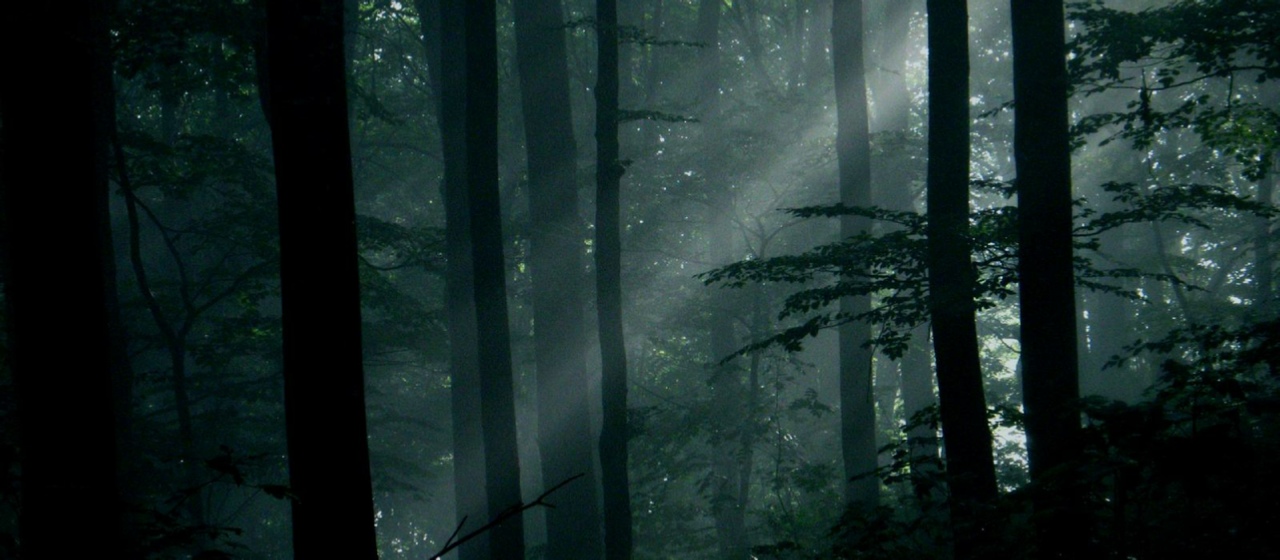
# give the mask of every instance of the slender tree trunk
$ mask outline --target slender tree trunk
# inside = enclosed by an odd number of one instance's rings
[[[642,82],[642,99],[644,106],[648,107],[653,105],[661,79],[660,79],[665,67],[663,54],[667,49],[650,45],[646,45],[643,50],[645,54],[643,68],[643,73],[639,78]],[[645,32],[653,36],[662,37],[665,30],[665,0],[653,0],[653,7],[650,18],[650,24],[646,27]],[[641,126],[644,132],[641,136],[642,140],[641,149],[646,149],[656,142],[659,128],[651,121],[641,121]]]
[[[786,77],[785,81],[788,89],[794,92],[803,86],[804,73],[805,37],[805,17],[808,12],[809,6],[807,2],[793,2],[791,28],[787,31],[788,36],[786,45],[788,54],[786,60],[787,68],[785,73]]]
[[[937,403],[934,390],[930,348],[931,342],[929,325],[922,325],[913,331],[911,345],[901,360],[903,415],[909,426],[906,433],[911,464],[913,489],[923,511],[937,504],[940,496],[933,481],[939,475],[937,429],[929,423],[912,423],[913,417]]]
[[[1106,363],[1114,356],[1127,354],[1123,348],[1143,336],[1134,331],[1134,315],[1136,311],[1134,302],[1124,297],[1106,293],[1092,292],[1085,295],[1084,301],[1088,314],[1088,369],[1081,368],[1080,379],[1081,395],[1098,395],[1109,398],[1130,401],[1139,398],[1146,387],[1135,375],[1131,364],[1104,369]],[[1113,239],[1117,245],[1123,241],[1118,237],[1104,234],[1102,242],[1105,248]]]
[[[1275,260],[1271,240],[1271,218],[1259,217],[1255,219],[1254,247],[1255,257],[1254,269],[1255,295],[1256,307],[1260,315],[1265,319],[1270,319],[1275,310],[1275,299],[1274,276]],[[1277,172],[1273,169],[1257,182],[1257,202],[1270,207],[1273,203]]]
[[[465,136],[465,35],[463,31],[463,3],[459,0],[416,0],[433,93],[435,97],[444,164],[444,174],[441,185],[446,217],[446,239],[445,306],[449,332],[455,514],[465,531],[487,522],[486,473],[480,414],[480,390],[474,285],[472,275],[471,243]],[[459,560],[485,560],[490,558],[489,535],[484,533],[459,548]]]
[[[141,226],[138,209],[141,204],[130,180],[124,149],[119,140],[118,125],[113,119],[110,134],[118,181],[125,196],[129,238],[129,257],[139,291],[166,348],[170,362],[169,379],[177,420],[178,461],[180,473],[180,484],[190,491],[199,487],[199,462],[196,456],[193,417],[187,370],[187,334],[193,317],[182,317],[181,326],[165,313],[154,293],[145,264],[141,243]],[[178,140],[180,126],[177,111],[181,99],[171,84],[163,84],[159,97],[161,118],[160,141],[171,149]],[[189,280],[185,273],[185,265],[172,240],[172,235],[156,222],[157,227],[175,267],[180,271],[179,289],[185,310],[189,310]],[[197,527],[205,524],[202,492],[196,491],[189,496],[184,505],[190,518],[187,522]]]
[[[1255,218],[1254,261],[1254,278],[1256,286],[1255,301],[1255,314],[1261,321],[1276,320],[1276,307],[1274,282],[1275,256],[1271,240],[1272,232],[1271,224],[1272,218],[1260,216]],[[1257,182],[1257,202],[1269,208],[1273,205],[1279,165],[1275,165]],[[1268,366],[1273,375],[1280,373],[1280,361],[1268,358]]]
[[[698,100],[704,107],[704,112],[711,117],[718,109],[720,82],[720,73],[719,30],[723,0],[699,0],[695,34],[698,41],[703,45],[699,50],[697,63],[700,78],[701,90],[698,94]]]
[[[811,4],[810,21],[806,44],[805,65],[805,83],[811,87],[815,87],[823,82],[823,78],[830,65],[828,55],[829,39],[832,35],[827,31],[831,28],[832,18],[832,0],[814,0]]]
[[[873,168],[873,196],[881,205],[894,211],[915,212],[916,194],[912,186],[915,164],[907,151],[894,148],[908,137],[911,104],[906,79],[910,24],[917,2],[913,0],[879,0],[883,21],[873,35],[876,48],[876,79],[869,82],[872,99],[876,110],[871,121],[879,128],[883,144],[878,165]],[[909,422],[913,415],[936,403],[933,392],[933,374],[930,359],[930,340],[928,324],[912,331],[912,344],[898,362],[898,390],[903,404],[901,417]],[[928,461],[937,459],[937,437],[929,426],[916,426],[906,434],[913,458],[912,471],[917,497],[924,501],[932,496],[926,478],[936,477],[936,466]],[[877,392],[880,396],[879,412],[882,426],[887,424],[893,430],[893,390],[882,390],[878,372],[877,377]]]
[[[499,189],[498,132],[498,62],[495,1],[467,1],[463,12],[466,53],[466,108],[465,115],[467,180],[469,187],[470,226],[477,333],[477,348],[488,509],[490,519],[521,502],[521,488],[508,317]],[[522,517],[515,516],[490,531],[492,558],[522,558],[525,553]]]
[[[282,314],[286,420],[291,488],[297,498],[293,505],[294,553],[299,558],[333,557],[375,559],[377,555],[365,411],[354,199],[348,130],[343,47],[343,4],[341,0],[281,0],[268,2],[268,58],[272,127],[280,221]]]
[[[879,28],[874,30],[876,78],[869,83],[876,112],[872,115],[873,127],[881,132],[889,132],[900,138],[908,134],[911,100],[906,80],[908,52],[911,46],[910,35],[910,21],[919,0],[878,0],[883,19]],[[904,151],[886,149],[883,154],[891,159],[884,166],[876,166],[877,187],[884,189],[874,191],[877,197],[884,193],[883,203],[895,209],[909,211],[915,207],[910,184],[910,160]]]
[[[898,361],[882,354],[875,359],[874,366],[874,395],[876,415],[876,422],[877,450],[886,443],[881,435],[893,432],[897,427],[897,406],[901,385],[901,369]],[[891,458],[886,455],[877,454],[877,466],[884,466]]]
[[[546,510],[549,558],[598,559],[604,554],[594,461],[585,352],[585,297],[582,258],[584,228],[579,214],[576,141],[574,137],[561,0],[528,0],[515,3],[516,40],[528,165],[531,242],[530,258],[533,289],[535,363],[537,370],[538,425],[543,485],[549,487],[578,474],[589,475],[556,493],[556,508]]]
[[[632,535],[628,455],[627,368],[622,316],[621,271],[621,227],[620,182],[624,172],[619,153],[618,128],[618,94],[619,90],[617,14],[616,0],[596,0],[596,34],[598,54],[597,85],[595,91],[596,113],[595,139],[597,144],[595,250],[598,325],[602,364],[602,407],[603,420],[600,444],[604,515],[605,558],[609,560],[628,560],[632,553]]]
[[[1064,9],[1062,0],[1012,0],[1012,11],[1015,117],[1015,155],[1019,211],[1019,273],[1024,406],[1031,477],[1038,490],[1034,496],[1037,524],[1037,555],[1042,558],[1082,558],[1089,533],[1078,501],[1079,489],[1068,466],[1081,455],[1081,429],[1078,408],[1078,364],[1072,256],[1071,175],[1067,104],[1068,84],[1064,42]]]
[[[178,112],[181,105],[181,94],[175,90],[175,85],[162,81],[160,86],[159,101],[161,117],[160,134],[160,140],[164,143],[171,146],[177,142],[181,130]]]
[[[832,57],[835,77],[837,120],[836,152],[838,157],[840,200],[843,205],[866,207],[872,205],[869,125],[864,58],[863,2],[859,0],[834,0],[832,10]],[[841,428],[842,454],[846,484],[844,488],[846,505],[856,512],[866,513],[875,508],[879,499],[878,477],[866,476],[877,468],[877,449],[875,441],[875,411],[873,385],[872,350],[866,345],[871,336],[870,324],[863,319],[839,326]],[[857,316],[870,311],[870,298],[866,296],[841,298],[839,311],[848,316]],[[865,218],[846,216],[841,218],[841,237],[846,238],[867,233],[871,223]]]
[[[118,526],[123,517],[117,480],[113,379],[120,377],[112,352],[110,275],[110,223],[108,210],[107,141],[112,104],[107,27],[107,2],[95,1],[69,6],[35,2],[5,6],[6,28],[0,40],[0,58],[7,74],[0,84],[0,113],[3,119],[3,178],[8,270],[4,274],[9,324],[10,359],[17,399],[22,472],[19,521],[21,559],[120,557],[128,555]],[[68,507],[73,504],[77,522],[74,537],[68,536]],[[39,49],[33,50],[25,39],[35,33],[44,38]],[[49,209],[56,209],[58,225],[49,227]],[[65,361],[69,351],[74,353],[74,366]],[[50,158],[58,158],[59,165],[49,166]]]
[[[118,181],[125,196],[128,231],[129,258],[139,291],[168,352],[170,364],[169,379],[178,425],[178,454],[181,484],[188,489],[196,489],[199,483],[196,469],[199,464],[195,456],[192,411],[186,368],[187,325],[191,318],[185,319],[183,328],[178,328],[165,313],[154,293],[143,258],[141,242],[141,227],[138,208],[140,204],[129,176],[124,150],[114,123],[110,133]],[[196,492],[188,498],[185,506],[190,518],[189,522],[197,526],[204,524],[202,492]],[[182,271],[181,257],[175,250],[168,233],[160,231],[177,266]],[[180,281],[184,298],[187,294],[185,275]]]
[[[750,557],[745,525],[745,495],[743,491],[749,484],[742,476],[750,474],[750,466],[743,463],[748,437],[746,427],[748,419],[746,391],[741,378],[744,372],[739,358],[726,363],[713,366],[711,379],[713,427],[717,436],[714,445],[712,466],[711,508],[714,519],[720,558],[726,560],[744,560]],[[728,310],[729,301],[722,297],[712,311],[710,337],[712,360],[719,360],[732,354],[739,347],[733,328],[734,317]],[[719,234],[712,238],[724,239]]]
[[[995,500],[997,491],[975,324],[975,273],[969,236],[969,94],[968,21],[966,0],[928,0],[929,96],[929,119],[927,196],[930,309],[949,486],[956,559],[985,558],[982,548],[988,539],[990,530],[982,521],[982,509]]]

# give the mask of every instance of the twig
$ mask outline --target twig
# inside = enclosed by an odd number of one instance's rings
[[[508,520],[519,515],[528,510],[538,506],[542,506],[555,509],[555,505],[544,501],[548,496],[577,479],[583,477],[586,473],[579,473],[563,481],[547,490],[532,501],[527,503],[518,503],[503,511],[485,525],[455,540],[454,539],[461,530],[466,521],[466,517],[464,517],[442,549],[430,557],[430,560],[438,560],[448,553],[465,543],[481,535]]]

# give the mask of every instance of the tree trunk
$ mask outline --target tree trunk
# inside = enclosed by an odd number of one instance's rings
[[[876,420],[876,444],[877,450],[886,443],[880,435],[891,433],[897,429],[897,403],[899,396],[901,384],[901,370],[899,363],[885,355],[881,354],[874,360],[873,388],[875,400]],[[877,454],[877,467],[884,466],[891,458],[890,456]]]
[[[617,11],[616,0],[596,0],[596,34],[598,54],[597,85],[595,91],[596,115],[595,139],[597,143],[595,249],[598,324],[602,366],[602,408],[603,420],[600,444],[604,517],[605,558],[609,560],[629,560],[632,553],[632,536],[628,455],[627,364],[622,319],[621,268],[621,227],[620,182],[624,171],[619,154],[618,125],[618,102],[619,88]]]
[[[1121,366],[1103,369],[1106,363],[1114,356],[1127,354],[1124,348],[1143,336],[1133,330],[1136,310],[1134,302],[1125,297],[1099,292],[1090,292],[1083,298],[1088,314],[1088,369],[1080,368],[1080,394],[1085,395],[1095,395],[1132,402],[1140,397],[1146,386],[1135,373],[1131,362]],[[1104,248],[1114,240],[1117,244],[1123,242],[1114,232],[1106,232],[1101,236]],[[1111,257],[1117,256],[1120,252],[1110,252]]]
[[[814,0],[811,4],[809,31],[807,36],[805,60],[805,83],[810,87],[815,87],[822,83],[826,70],[830,65],[828,54],[828,40],[831,36],[828,31],[831,27],[832,19],[832,0]]]
[[[1255,232],[1254,249],[1255,253],[1254,274],[1256,310],[1265,321],[1271,319],[1275,310],[1274,299],[1274,273],[1275,261],[1271,240],[1271,218],[1258,216],[1255,220]],[[1257,202],[1270,207],[1273,203],[1277,172],[1273,169],[1257,182]]]
[[[939,390],[940,410],[946,456],[956,559],[980,558],[990,530],[981,520],[983,508],[995,500],[997,492],[975,322],[975,270],[971,261],[972,248],[969,239],[969,167],[970,143],[968,29],[967,7],[965,0],[927,0],[928,33],[929,123],[927,184],[929,301]]]
[[[495,1],[468,1],[464,8],[465,57],[466,63],[465,157],[469,199],[472,256],[481,416],[489,519],[522,502],[506,288],[506,269],[503,250],[498,159],[498,61]],[[525,553],[522,518],[516,515],[489,532],[492,558],[522,558]]]
[[[937,403],[934,391],[930,349],[930,329],[928,325],[922,325],[913,331],[911,345],[901,360],[903,415],[909,426],[906,433],[912,474],[913,491],[923,511],[938,505],[940,496],[932,479],[938,477],[938,441],[936,427],[929,423],[912,424],[912,420],[918,414]]]
[[[870,144],[864,56],[863,2],[859,0],[835,0],[832,9],[832,57],[835,80],[837,119],[836,153],[838,158],[840,201],[844,206],[871,206],[871,185]],[[872,351],[867,345],[871,335],[870,324],[863,319],[839,326],[841,431],[842,454],[846,484],[844,488],[846,505],[856,512],[867,513],[878,504],[879,480],[874,476],[866,476],[877,468],[877,449],[875,439],[875,414],[872,367]],[[841,218],[841,238],[865,234],[871,227],[867,218],[846,216]],[[866,296],[841,298],[840,312],[851,317],[870,311],[870,298]]]
[[[585,356],[585,295],[582,263],[583,231],[578,202],[577,153],[573,127],[561,0],[526,0],[514,4],[518,70],[520,78],[528,167],[531,232],[530,264],[533,287],[534,343],[537,374],[538,426],[543,487],[550,487],[580,473],[587,476],[557,492],[554,508],[546,509],[548,558],[597,559],[603,554]]]
[[[20,492],[20,557],[29,559],[127,557],[119,525],[123,517],[117,480],[113,379],[122,376],[113,358],[110,307],[113,264],[104,248],[110,247],[106,142],[112,107],[106,2],[83,2],[72,7],[35,2],[6,5],[5,16],[10,25],[0,40],[0,55],[7,75],[0,85],[0,113],[3,119],[3,176],[8,248],[5,284],[11,355],[18,411],[22,477]],[[68,507],[78,520],[73,538],[68,538]],[[31,32],[45,38],[35,51],[25,39]],[[74,350],[75,364],[70,367],[64,357]],[[54,228],[48,222],[54,210],[59,221]]]
[[[876,112],[872,115],[873,130],[892,133],[900,137],[908,134],[911,99],[906,80],[908,53],[912,45],[910,38],[910,21],[917,5],[917,0],[881,0],[875,3],[881,7],[882,17],[881,25],[873,34],[877,70],[869,84]],[[883,203],[899,210],[912,210],[914,203],[907,176],[910,171],[909,160],[903,150],[884,150],[884,154],[893,161],[875,169],[878,178],[885,173],[892,173],[892,181],[882,180],[875,181],[876,185],[888,187],[885,191],[875,190],[877,198],[883,192],[887,195]]]
[[[1072,260],[1072,197],[1067,104],[1068,86],[1064,41],[1064,13],[1062,0],[1012,0],[1012,18],[1015,114],[1015,158],[1019,211],[1019,273],[1024,405],[1030,474],[1038,489],[1033,498],[1037,516],[1037,555],[1042,558],[1082,558],[1089,533],[1078,504],[1079,490],[1068,466],[1080,457],[1081,447],[1075,305]]]
[[[487,522],[486,474],[480,412],[480,390],[474,284],[472,277],[471,243],[465,136],[466,77],[465,70],[465,35],[463,31],[463,3],[459,0],[416,0],[433,93],[435,97],[444,164],[444,174],[441,187],[445,207],[446,237],[445,307],[449,334],[455,513],[458,523],[465,523],[464,532]],[[490,557],[489,534],[483,534],[459,547],[459,560],[486,560]]]
[[[294,552],[298,558],[338,557],[376,559],[377,554],[366,424],[354,201],[345,86],[342,0],[279,0],[268,3],[267,59],[280,224],[282,317],[286,423],[291,489],[297,497],[293,504]]]
[[[723,0],[699,0],[695,35],[702,46],[699,50],[697,64],[700,78],[701,90],[698,94],[699,103],[704,106],[704,112],[709,116],[714,115],[718,105],[720,81],[719,46],[719,30]]]
[[[873,34],[878,70],[869,84],[875,111],[872,115],[873,128],[880,134],[882,146],[878,161],[882,163],[873,167],[873,197],[879,205],[895,211],[912,212],[916,210],[916,194],[912,185],[916,164],[906,150],[896,149],[909,136],[910,96],[905,79],[909,45],[910,19],[917,5],[914,0],[879,0],[883,21]],[[896,430],[895,399],[900,394],[903,404],[901,418],[909,422],[913,415],[936,403],[933,392],[929,329],[928,325],[921,325],[912,331],[912,343],[905,354],[897,362],[897,387],[880,379],[881,371],[893,375],[893,369],[881,368],[876,378],[880,424],[886,432]],[[936,466],[925,459],[937,460],[937,441],[935,431],[927,426],[917,426],[906,433],[913,459],[913,480],[919,498],[926,499],[930,496],[925,478],[936,475]]]

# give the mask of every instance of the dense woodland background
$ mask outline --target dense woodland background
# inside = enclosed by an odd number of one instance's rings
[[[1262,558],[1276,555],[1280,496],[1280,324],[1276,304],[1276,158],[1280,143],[1280,0],[522,0],[87,0],[6,6],[0,47],[5,331],[0,364],[0,558],[435,558],[859,558]]]

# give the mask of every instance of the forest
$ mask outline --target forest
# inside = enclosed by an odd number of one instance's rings
[[[585,560],[1062,559],[1274,558],[1280,546],[1280,305],[1279,294],[1280,0],[86,0],[6,4],[0,54],[0,558]]]

